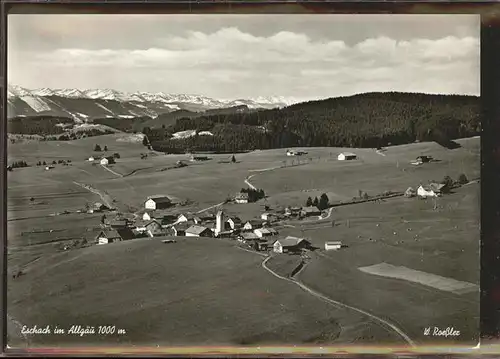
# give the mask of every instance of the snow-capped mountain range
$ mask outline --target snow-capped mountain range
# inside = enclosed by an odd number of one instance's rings
[[[186,94],[174,94],[141,92],[127,93],[109,89],[90,89],[86,90],[74,89],[52,89],[48,88],[28,89],[18,86],[9,84],[7,89],[8,105],[8,117],[42,115],[70,116],[76,119],[84,121],[91,118],[116,117],[128,118],[138,116],[148,116],[155,117],[159,114],[179,110],[185,110],[201,112],[206,110],[228,108],[239,106],[245,106],[249,109],[267,109],[287,106],[301,101],[292,98],[278,97],[261,97],[250,99],[220,100],[198,95]]]

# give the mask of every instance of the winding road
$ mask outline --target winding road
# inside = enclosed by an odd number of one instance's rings
[[[396,333],[412,347],[416,345],[414,341],[398,327],[386,320],[358,308],[350,306],[346,304],[336,301],[317,292],[308,287],[304,284],[296,279],[292,279],[284,277],[271,270],[267,265],[267,262],[273,257],[267,256],[261,264],[262,268],[263,268],[277,278],[286,281],[293,283],[311,295],[326,302],[327,303],[334,306],[343,308],[357,312],[370,318],[383,325],[386,329],[394,331]]]

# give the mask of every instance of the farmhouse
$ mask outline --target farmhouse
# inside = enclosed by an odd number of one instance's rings
[[[287,253],[300,251],[301,249],[309,247],[311,245],[310,242],[303,238],[300,238],[289,236],[284,239],[277,240],[273,244],[273,251],[277,253]]]
[[[110,210],[110,208],[103,204],[99,202],[95,202],[93,206],[93,212],[100,212]]]
[[[133,230],[127,227],[123,228],[117,228],[116,231],[118,233],[122,240],[129,240],[133,239],[137,237]]]
[[[435,193],[439,194],[448,193],[450,189],[448,185],[441,183],[436,183],[434,182],[429,184],[430,189],[432,189]]]
[[[353,160],[357,158],[356,154],[348,152],[343,152],[338,155],[338,160]]]
[[[285,210],[285,216],[297,216],[301,213],[299,212],[303,209],[300,207],[286,207]]]
[[[114,242],[121,241],[122,239],[119,234],[116,230],[105,230],[107,231],[102,231],[97,235],[96,240],[99,245],[112,243]]]
[[[426,163],[430,162],[432,159],[432,157],[430,156],[418,156],[416,159],[417,162]]]
[[[337,250],[341,248],[342,246],[342,242],[340,241],[329,241],[325,242],[325,250]]]
[[[103,158],[100,160],[100,164],[104,166],[109,164],[109,160],[107,158]]]
[[[410,198],[410,197],[414,197],[416,194],[416,192],[414,188],[410,187],[405,191],[405,192],[404,196]]]
[[[241,233],[238,237],[239,240],[243,242],[251,242],[259,239],[259,238],[255,233],[249,232],[244,232],[246,233]]]
[[[316,207],[314,206],[310,206],[308,207],[304,207],[300,212],[300,214],[302,217],[317,216],[321,215],[321,211]]]
[[[275,229],[271,228],[258,228],[253,231],[255,235],[256,235],[260,238],[272,236],[277,235],[278,233]]]
[[[163,228],[162,227],[161,222],[158,221],[154,219],[152,220],[144,226],[146,230],[149,234],[151,236],[160,235],[164,234]]]
[[[430,197],[438,197],[440,193],[436,193],[433,189],[429,187],[425,188],[424,186],[420,185],[417,189],[417,195],[423,198]]]
[[[235,202],[241,204],[245,204],[249,202],[249,197],[248,193],[238,193],[235,198]]]
[[[91,156],[91,157],[88,158],[89,163],[90,162],[92,162],[96,159],[95,158]]]
[[[263,242],[255,241],[253,244],[253,248],[258,251],[264,251],[268,250],[269,244],[265,242]]]
[[[250,220],[245,223],[243,227],[243,230],[250,231],[263,227],[264,221],[260,220],[256,219],[258,220]]]
[[[168,208],[172,204],[170,199],[166,196],[155,196],[153,197],[149,197],[145,202],[145,207],[146,209],[155,210],[159,209]]]
[[[52,166],[46,166],[45,169],[47,171],[52,169],[56,167]]]
[[[200,217],[192,215],[193,214],[182,214],[177,217],[177,223],[186,222],[190,222],[196,224],[201,224],[202,221]]]
[[[193,225],[186,230],[185,235],[188,237],[212,237],[213,233],[209,228],[197,225]]]
[[[113,228],[120,228],[127,227],[128,223],[129,222],[125,219],[115,219],[109,222],[109,226]]]
[[[185,223],[181,223],[173,225],[169,230],[168,230],[171,235],[176,236],[184,236],[186,235],[186,231],[190,226],[189,224]]]
[[[277,216],[275,214],[266,212],[261,214],[261,219],[267,221],[273,221],[277,219]]]
[[[144,212],[143,217],[142,215],[142,220],[146,221],[150,221],[152,217],[151,216],[148,212]]]
[[[229,217],[226,222],[229,226],[229,228],[233,230],[237,229],[241,227],[242,223],[241,219],[238,217]]]
[[[287,150],[286,155],[289,156],[300,156],[306,154],[307,154],[307,152],[295,150]]]
[[[191,155],[191,159],[190,160],[194,162],[197,161],[206,161],[210,159],[209,157],[205,156],[199,156]]]

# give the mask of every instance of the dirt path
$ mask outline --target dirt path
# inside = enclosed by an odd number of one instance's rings
[[[263,268],[277,278],[293,283],[311,295],[328,303],[334,306],[351,310],[357,312],[370,318],[383,325],[384,328],[391,330],[395,332],[411,346],[414,348],[415,344],[411,338],[407,335],[399,328],[393,324],[381,318],[367,312],[361,309],[353,307],[343,303],[336,301],[317,292],[308,287],[301,282],[296,279],[290,279],[282,276],[276,273],[269,268],[266,264],[271,258],[271,256],[267,256],[261,264],[262,268]]]
[[[90,192],[95,194],[99,196],[105,205],[109,208],[114,208],[112,200],[109,195],[106,194],[88,185],[82,184],[74,181],[73,183],[89,191]]]
[[[124,177],[123,175],[118,173],[107,167],[107,166],[102,165],[100,166],[109,172],[119,177]]]

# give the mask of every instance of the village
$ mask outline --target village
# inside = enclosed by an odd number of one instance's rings
[[[215,210],[198,212],[180,212],[176,209],[177,205],[168,195],[156,195],[147,197],[142,205],[143,209],[137,212],[130,218],[99,202],[95,203],[84,211],[88,213],[103,213],[101,220],[102,231],[96,236],[94,244],[103,245],[134,239],[149,239],[161,237],[189,237],[223,239],[237,241],[239,246],[259,252],[284,253],[294,255],[317,249],[332,250],[339,250],[348,246],[340,239],[326,240],[321,248],[314,247],[309,237],[280,236],[279,229],[286,225],[287,221],[294,220],[309,223],[329,220],[334,228],[336,219],[329,219],[332,207],[369,201],[378,201],[388,198],[403,196],[407,198],[434,199],[433,206],[437,209],[437,197],[448,194],[452,189],[470,182],[463,174],[456,181],[446,176],[441,182],[431,181],[426,185],[420,184],[415,187],[409,187],[403,192],[387,192],[377,196],[370,196],[365,192],[360,191],[359,196],[346,203],[330,203],[325,193],[320,200],[309,198],[305,206],[288,206],[284,208],[271,208],[263,203],[260,217],[243,219],[236,215],[229,214],[223,210],[223,205],[217,206]],[[229,202],[240,204],[246,204],[266,198],[263,192],[252,186],[237,193]],[[115,163],[116,156],[98,158],[90,157],[88,161],[105,166]],[[359,156],[350,152],[342,152],[337,157],[337,161],[355,161]],[[419,156],[410,164],[418,166],[433,161],[432,156]],[[286,156],[302,156],[308,152],[297,150],[286,150]],[[201,160],[206,161],[208,157],[191,155],[191,161]],[[163,243],[175,243],[175,239],[164,239]],[[178,161],[177,166],[186,166],[183,161]]]

